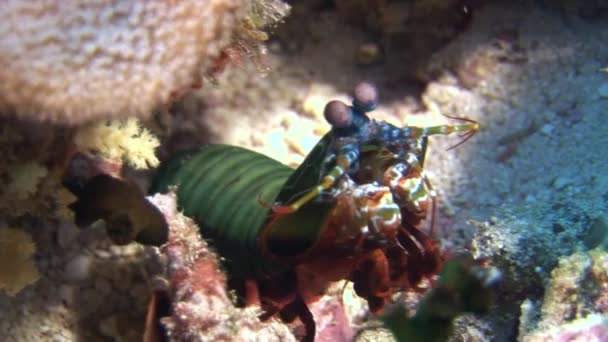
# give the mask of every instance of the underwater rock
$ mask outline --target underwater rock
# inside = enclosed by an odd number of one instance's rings
[[[576,327],[576,332],[571,336],[585,336],[595,329],[587,328],[581,330],[581,326],[588,326],[589,322],[593,321],[593,326],[603,326],[604,333],[608,332],[608,322],[606,317],[600,317],[594,314],[605,313],[608,309],[608,254],[602,247],[589,251],[579,251],[571,255],[560,258],[558,266],[551,273],[551,278],[545,289],[544,298],[537,305],[527,300],[528,305],[522,308],[522,317],[520,325],[520,336],[525,341],[548,341],[562,335]],[[538,336],[550,336],[542,338]]]
[[[541,342],[564,341],[604,341],[608,340],[608,317],[604,315],[599,315],[595,314],[573,321],[573,322],[557,326],[530,336],[522,338],[521,341],[528,342]]]

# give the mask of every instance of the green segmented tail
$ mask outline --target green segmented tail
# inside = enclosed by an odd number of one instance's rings
[[[266,273],[277,267],[261,256],[257,246],[257,238],[269,215],[269,209],[261,205],[258,199],[270,204],[274,202],[277,195],[293,170],[275,160],[261,154],[241,148],[224,145],[209,145],[197,149],[180,153],[162,165],[153,179],[149,193],[165,193],[172,184],[177,186],[178,204],[185,214],[196,221],[204,238],[210,242],[226,260],[226,267],[233,276]]]

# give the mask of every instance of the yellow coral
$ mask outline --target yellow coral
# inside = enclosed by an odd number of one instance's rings
[[[155,148],[159,146],[159,140],[147,130],[141,127],[138,121],[134,118],[130,118],[125,121],[116,120],[99,122],[87,125],[79,128],[75,136],[74,141],[77,147],[81,151],[97,154],[104,158],[118,162],[122,160],[128,163],[135,168],[140,169],[157,166],[159,162],[154,153]]]
[[[76,201],[78,198],[65,188],[61,187],[56,193],[55,196],[56,212],[56,216],[61,219],[68,221],[74,221],[74,215],[72,210],[70,210],[68,206]]]
[[[48,171],[44,166],[32,161],[14,166],[9,169],[8,174],[10,181],[6,188],[6,193],[13,200],[23,200],[28,198],[32,195],[36,193],[40,181],[47,175]]]
[[[23,231],[18,229],[2,227],[0,230],[0,260],[2,260],[2,267],[0,267],[0,290],[4,290],[8,295],[13,296],[17,294],[20,290],[29,285],[34,283],[40,277],[32,258],[35,251],[35,245],[30,235]]]

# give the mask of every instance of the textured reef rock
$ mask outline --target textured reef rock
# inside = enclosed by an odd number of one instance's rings
[[[529,296],[540,296],[544,281],[550,277],[550,273],[557,265],[560,258],[571,254],[578,249],[587,249],[583,241],[588,234],[591,220],[584,209],[575,203],[568,201],[562,201],[551,204],[523,205],[514,207],[501,213],[502,219],[493,218],[488,222],[472,222],[478,231],[472,243],[472,247],[477,257],[490,258],[505,274],[505,281],[504,288],[509,297],[505,301],[516,300],[520,301]],[[530,293],[530,289],[537,289],[539,293]]]
[[[194,222],[177,211],[174,195],[161,195],[157,194],[150,199],[163,213],[169,225],[169,241],[161,248],[167,259],[167,268],[168,292],[172,303],[171,315],[160,320],[172,340],[181,341],[296,341],[287,327],[277,321],[259,322],[255,308],[240,309],[235,307],[231,295],[227,290],[226,276],[220,267],[219,260],[215,253],[210,250],[206,242],[201,239],[198,228]]]
[[[570,323],[564,324],[560,326],[550,328],[546,331],[540,332],[523,338],[520,340],[527,342],[541,342],[564,341],[604,341],[608,340],[608,317],[600,315],[590,315],[590,316],[576,320]]]
[[[559,201],[551,205],[543,204],[521,206],[511,212],[506,212],[502,220],[495,219],[485,223],[474,223],[479,230],[472,244],[478,257],[488,258],[506,274],[504,283],[500,287],[498,297],[501,303],[501,324],[510,325],[509,321],[519,321],[517,335],[525,341],[544,341],[556,336],[566,336],[573,326],[579,328],[589,324],[572,323],[593,314],[606,314],[608,307],[608,258],[605,250],[606,234],[602,219],[591,220],[584,208],[570,201]],[[595,329],[606,329],[605,322],[600,320],[580,336],[593,336]],[[501,336],[508,336],[506,331],[513,333],[516,327],[505,327]]]

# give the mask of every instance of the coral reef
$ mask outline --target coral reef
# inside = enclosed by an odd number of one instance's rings
[[[287,16],[290,10],[290,6],[280,0],[261,0],[259,1],[249,1],[248,4],[246,14],[234,31],[233,41],[230,46],[223,50],[223,54],[227,59],[240,64],[243,60],[243,56],[247,57],[256,64],[261,71],[265,70],[259,57],[264,53],[265,47],[261,44],[269,39],[269,35],[266,31],[272,30],[283,18]],[[216,70],[222,69],[225,63],[221,61],[213,68]]]
[[[61,221],[74,219],[67,207],[75,197],[62,186],[65,174],[80,176],[79,183],[100,173],[120,175],[124,163],[140,170],[158,164],[154,149],[160,144],[136,119],[90,122],[95,118],[116,116],[127,117],[134,115],[147,116],[158,106],[167,104],[192,86],[200,84],[201,79],[216,64],[224,48],[235,41],[245,45],[247,39],[242,32],[259,32],[262,27],[273,24],[286,13],[288,7],[279,1],[247,3],[237,0],[167,2],[163,1],[131,2],[127,1],[103,2],[85,0],[64,2],[50,0],[27,3],[8,1],[0,4],[0,48],[3,67],[0,71],[0,114],[4,116],[0,123],[0,185],[0,213],[7,224],[17,226],[44,225],[49,227],[40,234],[47,234]],[[254,23],[242,30],[245,13],[248,20],[256,19]],[[20,234],[2,236],[19,244]],[[79,128],[61,125],[86,122],[90,123]],[[39,124],[39,120],[52,120],[59,124]]]
[[[477,228],[473,249],[505,272],[496,305],[487,316],[466,315],[455,319],[451,341],[501,341],[606,340],[608,263],[606,255],[607,237],[608,179],[600,171],[608,169],[605,110],[608,97],[607,37],[606,0],[512,1],[449,0],[383,1],[337,0],[292,1],[294,14],[271,36],[265,28],[280,20],[286,6],[279,0],[142,1],[42,0],[31,2],[8,0],[0,3],[0,226],[0,251],[6,262],[0,280],[0,335],[5,341],[139,340],[149,292],[159,270],[147,263],[148,253],[159,250],[138,245],[116,246],[108,239],[107,230],[120,229],[97,223],[86,229],[78,229],[68,205],[76,199],[62,184],[67,162],[85,181],[103,172],[116,177],[124,174],[123,165],[149,167],[181,146],[206,142],[235,144],[255,149],[291,165],[298,164],[323,133],[322,107],[331,98],[349,99],[344,90],[360,79],[376,81],[385,97],[376,117],[395,123],[425,124],[443,119],[438,112],[468,115],[484,124],[478,139],[448,154],[446,142],[432,141],[425,167],[440,192],[436,227],[442,230],[442,244],[451,249],[463,249]],[[310,307],[319,325],[318,338],[336,340],[354,333],[356,340],[391,341],[390,332],[375,323],[362,303],[337,294]],[[120,124],[97,119],[153,115],[158,122],[139,122],[157,136],[161,144],[155,152],[153,139],[147,139],[146,152],[129,162],[131,151],[111,144],[131,139],[103,140],[102,136],[91,136],[78,147],[74,136],[104,125],[119,136]],[[269,326],[258,322],[255,309],[240,310],[230,305],[231,295],[224,293],[214,298],[227,308],[227,326],[219,322],[212,334],[235,331],[235,324],[242,324],[249,332]],[[12,287],[4,284],[25,281],[12,268],[29,274],[36,270],[41,275],[34,285]],[[165,111],[151,112],[201,84],[205,86]],[[36,246],[35,254],[15,258],[4,256],[26,241],[19,254]],[[485,3],[482,9],[466,13],[451,5]],[[276,334],[289,341],[294,339],[283,325],[272,321]],[[126,170],[140,184],[146,184],[145,172]],[[405,300],[412,312],[419,297],[408,296]],[[179,327],[185,322],[169,316],[165,321]],[[217,270],[217,260],[199,267]],[[221,272],[213,287],[220,287]],[[60,126],[82,123],[88,126]]]

